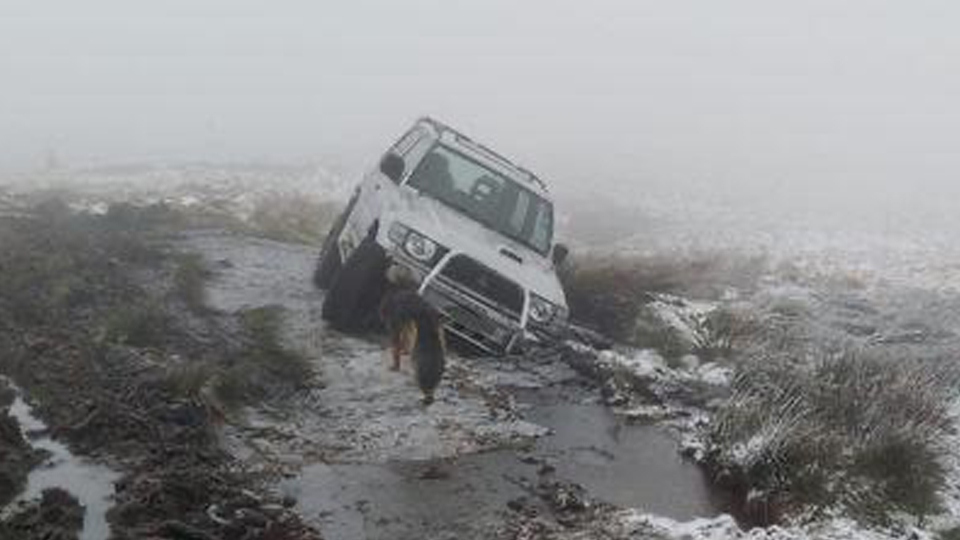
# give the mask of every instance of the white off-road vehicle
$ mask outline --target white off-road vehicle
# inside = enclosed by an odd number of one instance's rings
[[[385,285],[384,274],[389,265],[400,265],[409,270],[419,284],[419,293],[442,314],[446,330],[489,353],[502,354],[516,350],[519,345],[555,336],[567,319],[568,312],[565,296],[555,270],[566,255],[566,247],[553,241],[554,209],[545,184],[533,174],[451,128],[432,119],[422,118],[387,151],[376,168],[365,175],[340,218],[336,220],[323,246],[314,277],[317,286],[327,289],[322,314],[335,328],[359,328],[376,316],[376,307]]]

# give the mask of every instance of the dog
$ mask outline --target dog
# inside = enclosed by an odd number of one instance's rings
[[[391,267],[387,272],[389,286],[382,300],[379,311],[380,317],[389,335],[392,357],[391,370],[400,370],[401,355],[409,353],[415,369],[417,382],[422,393],[422,403],[429,406],[434,400],[434,393],[442,378],[445,367],[446,345],[439,313],[418,294],[411,276],[403,274],[403,270],[398,267]]]

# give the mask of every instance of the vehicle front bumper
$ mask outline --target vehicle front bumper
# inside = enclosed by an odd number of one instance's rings
[[[498,356],[510,353],[530,337],[521,324],[512,316],[501,312],[476,298],[474,294],[460,287],[455,283],[437,274],[430,273],[429,269],[400,252],[392,252],[391,263],[407,268],[420,284],[419,291],[422,297],[442,314],[445,329],[460,338],[484,351]]]
[[[524,334],[524,330],[518,322],[513,321],[508,317],[475,300],[472,296],[460,290],[454,285],[440,278],[435,278],[421,286],[421,296],[443,314],[446,329],[466,341],[492,354],[501,355],[509,353],[518,345]]]

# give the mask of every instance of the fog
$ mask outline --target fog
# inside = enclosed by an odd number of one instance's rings
[[[384,147],[413,119],[425,113],[453,123],[538,171],[562,194],[607,193],[628,200],[650,193],[700,194],[705,198],[844,212],[852,208],[948,208],[960,193],[960,134],[959,5],[945,1],[709,1],[566,0],[446,2],[436,0],[320,2],[261,2],[226,0],[147,2],[114,1],[58,2],[1,0],[0,15],[0,171],[36,170],[52,157],[69,167],[109,163],[207,161],[322,162],[350,176],[374,162]]]

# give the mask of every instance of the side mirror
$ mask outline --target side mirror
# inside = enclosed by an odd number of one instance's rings
[[[558,243],[554,245],[552,252],[552,260],[555,267],[558,267],[562,265],[566,259],[569,253],[569,249],[565,244]]]
[[[380,162],[380,171],[394,182],[398,184],[403,175],[405,168],[404,158],[392,152],[385,155]]]

